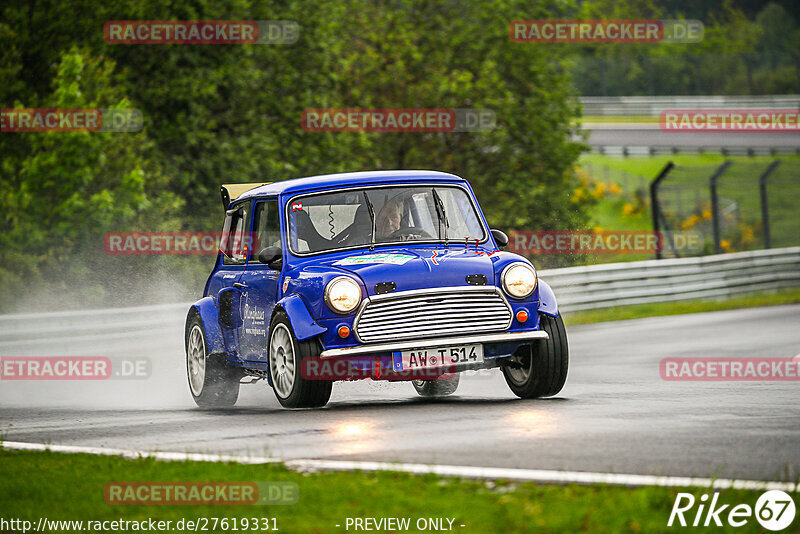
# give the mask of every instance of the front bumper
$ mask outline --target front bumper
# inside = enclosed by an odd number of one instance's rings
[[[540,330],[536,331],[488,333],[484,334],[466,335],[456,337],[436,338],[401,341],[396,342],[361,345],[353,347],[326,349],[320,353],[320,358],[331,358],[368,355],[426,347],[443,347],[479,343],[524,343],[531,340],[542,339],[547,339],[548,335],[545,331]]]

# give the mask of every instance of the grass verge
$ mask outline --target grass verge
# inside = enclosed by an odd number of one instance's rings
[[[800,303],[800,289],[793,289],[770,293],[759,293],[737,297],[726,300],[704,300],[680,302],[670,302],[614,307],[601,310],[582,311],[564,314],[564,320],[567,325],[573,325],[633,319],[648,317],[674,315],[756,307]]]
[[[162,462],[149,459],[131,460],[116,457],[2,450],[0,456],[0,516],[7,521],[14,518],[37,522],[41,516],[51,520],[107,521],[119,519],[172,521],[174,526],[179,519],[220,518],[275,518],[280,532],[345,532],[346,519],[358,517],[411,517],[412,532],[417,518],[452,518],[455,532],[667,532],[676,530],[666,526],[677,492],[686,490],[699,498],[705,492],[699,489],[685,490],[652,487],[632,488],[605,486],[562,486],[474,481],[386,472],[381,473],[339,472],[300,474],[275,464],[255,465],[191,462]],[[114,506],[106,504],[103,491],[105,484],[114,481],[292,481],[299,485],[299,502],[289,506]],[[719,503],[754,505],[761,492],[727,490],[720,493]],[[723,531],[758,532],[758,524],[752,517],[746,527]],[[51,526],[48,531],[63,532]]]

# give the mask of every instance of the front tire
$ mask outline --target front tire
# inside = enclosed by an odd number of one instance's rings
[[[554,396],[560,392],[567,378],[569,354],[567,337],[563,321],[560,315],[554,318],[541,313],[540,318],[540,328],[548,334],[549,338],[545,340],[540,340],[531,345],[520,347],[514,355],[510,364],[503,367],[502,371],[508,385],[514,394],[521,398],[537,398]]]
[[[278,309],[272,318],[270,329],[269,354],[269,369],[274,391],[278,400],[283,407],[292,408],[321,407],[329,401],[332,389],[332,382],[325,380],[311,380],[303,376],[302,370],[302,362],[309,358],[319,358],[319,345],[315,340],[299,341],[295,337],[288,317],[284,311]]]
[[[227,365],[224,354],[208,354],[205,331],[200,317],[195,313],[187,324],[185,341],[187,374],[190,391],[197,406],[204,408],[222,408],[234,406],[238,398],[240,382],[240,375],[237,370]]]
[[[460,380],[460,373],[454,373],[452,377],[446,378],[439,377],[435,380],[413,380],[412,384],[419,395],[423,397],[442,397],[450,395],[454,393],[458,387]]]

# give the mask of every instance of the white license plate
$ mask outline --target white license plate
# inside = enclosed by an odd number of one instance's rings
[[[403,371],[432,368],[454,365],[484,363],[483,344],[471,344],[458,346],[424,348],[393,353],[396,371]],[[398,358],[402,364],[402,369],[397,369]]]

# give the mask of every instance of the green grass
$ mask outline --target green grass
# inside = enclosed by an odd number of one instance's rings
[[[148,459],[130,460],[114,457],[42,452],[0,451],[0,517],[37,521],[41,516],[51,520],[170,520],[209,518],[276,518],[280,532],[344,532],[347,517],[410,517],[414,523],[418,518],[455,518],[454,532],[620,532],[675,532],[666,526],[676,495],[681,490],[673,488],[632,488],[608,486],[560,486],[498,482],[492,483],[388,472],[376,473],[340,472],[300,474],[275,464],[261,465],[185,462],[161,462]],[[103,499],[104,484],[114,481],[290,481],[299,484],[299,503],[287,506],[110,506]],[[726,490],[721,492],[719,502],[754,506],[760,492]],[[758,525],[752,518],[746,527],[723,531],[756,533]],[[699,498],[704,490],[687,490]]]
[[[592,207],[590,223],[591,227],[611,231],[625,230],[652,231],[652,225],[649,214],[645,211],[624,215],[623,206],[629,200],[621,197],[610,197],[602,200]],[[653,254],[627,254],[598,254],[590,256],[589,263],[607,263],[637,261],[653,259]]]
[[[760,293],[732,298],[728,300],[704,300],[668,303],[645,304],[617,307],[600,310],[582,311],[564,314],[564,320],[567,325],[574,325],[642,318],[646,317],[674,315],[744,308],[800,303],[800,288],[772,293]]]

